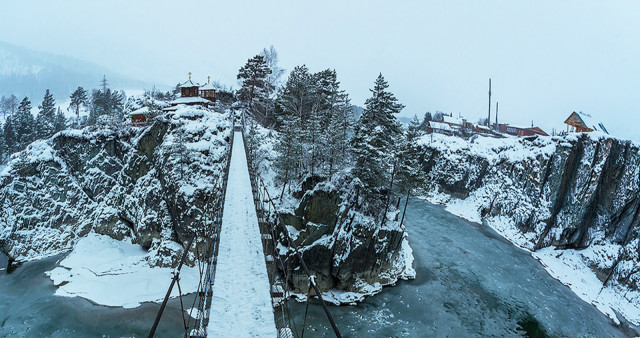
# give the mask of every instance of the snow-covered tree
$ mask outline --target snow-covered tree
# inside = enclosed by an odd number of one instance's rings
[[[62,110],[58,107],[54,122],[54,133],[61,131],[66,129],[66,119]]]
[[[31,111],[31,103],[26,96],[19,105],[16,111],[12,116],[11,121],[13,125],[13,130],[15,134],[16,146],[15,152],[24,149],[29,144],[35,140],[36,134],[35,121]]]
[[[2,127],[4,126],[0,125],[0,164],[3,163],[5,155],[6,153],[7,155],[7,148],[6,144],[4,140],[4,133],[2,132],[4,128]]]
[[[430,112],[426,112],[421,123],[419,127],[419,129],[423,131],[427,131],[428,125],[429,127],[429,122],[433,119],[432,116],[432,114]]]
[[[36,119],[36,134],[37,138],[47,138],[51,137],[54,133],[56,128],[55,124],[56,114],[55,100],[49,90],[47,88],[42,104],[38,108],[39,110]]]
[[[352,143],[355,162],[354,173],[360,180],[368,191],[375,193],[388,188],[390,184],[390,178],[393,166],[392,158],[401,136],[401,127],[395,116],[405,107],[397,102],[396,98],[391,92],[387,91],[388,85],[381,73],[375,81],[374,89],[370,89],[372,96],[364,102],[366,107],[357,124]]]
[[[92,91],[90,108],[89,121],[90,124],[95,124],[98,118],[106,115],[111,117],[115,120],[119,120],[122,119],[124,111],[124,105],[125,97],[124,92],[112,91],[108,87],[105,91],[95,90]]]
[[[17,145],[16,146],[17,141],[15,132],[13,124],[13,116],[9,116],[5,121],[4,125],[2,130],[5,153],[6,156],[16,151]]]
[[[2,112],[4,118],[6,119],[7,115],[10,115],[14,113],[17,108],[18,104],[18,100],[16,96],[15,95],[11,95],[8,97],[3,96],[0,100],[0,112]]]
[[[70,96],[70,108],[74,110],[77,118],[79,121],[79,116],[81,108],[87,108],[89,104],[89,101],[87,96],[87,92],[83,88],[79,86]]]
[[[245,65],[241,67],[237,76],[241,86],[238,92],[239,98],[245,105],[248,110],[254,117],[260,121],[264,120],[265,116],[265,108],[269,99],[269,94],[272,90],[266,78],[271,72],[263,56],[257,55],[247,61]]]
[[[297,129],[299,124],[297,115],[282,115],[280,122],[280,136],[274,146],[274,149],[278,155],[275,160],[274,164],[278,178],[283,183],[282,192],[280,198],[283,196],[285,189],[293,178],[299,178],[299,166],[302,153],[302,147],[299,133]]]
[[[267,99],[265,106],[264,119],[264,125],[271,125],[277,122],[274,114],[275,110],[275,101],[276,89],[279,85],[281,76],[284,74],[284,70],[278,66],[278,60],[279,62],[278,54],[274,47],[270,45],[270,49],[264,48],[260,55],[263,56],[265,62],[270,71],[265,78],[266,83],[268,84],[265,88],[265,92]]]

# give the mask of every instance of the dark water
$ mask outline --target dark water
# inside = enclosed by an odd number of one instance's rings
[[[95,305],[86,300],[77,297],[73,298],[59,297],[53,295],[56,289],[44,273],[54,267],[57,260],[63,258],[59,256],[34,262],[25,263],[11,273],[0,272],[0,337],[146,337],[153,323],[159,308],[159,304],[146,304],[134,309],[113,308]],[[157,332],[157,337],[184,337],[183,322],[178,300],[170,300]],[[188,297],[188,301],[193,301],[193,297]],[[169,287],[170,280],[166,281]]]
[[[550,277],[538,262],[527,253],[513,246],[490,229],[464,220],[445,212],[443,208],[420,200],[412,200],[409,205],[406,222],[410,243],[414,251],[417,280],[398,283],[395,287],[385,288],[383,292],[356,306],[329,307],[344,337],[391,337],[402,336],[421,337],[518,336],[541,337],[622,337],[625,333],[612,325],[608,318],[573,294],[567,287]],[[320,306],[311,304],[306,336],[332,336],[328,322]],[[305,305],[292,303],[297,325],[302,324]]]
[[[406,223],[416,261],[417,279],[400,283],[356,306],[329,307],[344,337],[390,337],[403,336],[420,337],[519,336],[542,337],[621,337],[625,335],[592,306],[583,302],[566,287],[550,277],[537,261],[524,251],[516,248],[488,228],[465,221],[446,212],[442,208],[419,200],[413,200],[409,206]],[[159,304],[145,304],[135,309],[112,308],[95,305],[81,298],[66,298],[53,296],[55,288],[44,272],[52,269],[60,256],[24,264],[9,274],[0,270],[0,337],[146,337],[158,311]],[[181,337],[184,333],[179,301],[171,300],[157,332],[157,337]],[[319,304],[311,304],[307,321],[306,337],[321,336],[333,336]],[[305,304],[291,302],[297,324],[302,325]]]

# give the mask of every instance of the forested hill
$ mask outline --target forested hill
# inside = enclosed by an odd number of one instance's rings
[[[49,89],[56,99],[68,98],[69,94],[79,86],[87,88],[96,88],[105,74],[108,78],[110,85],[116,88],[151,88],[150,84],[121,75],[103,67],[94,64],[63,56],[29,50],[24,48],[5,43],[0,41],[0,96],[14,95],[20,98],[25,97],[41,97],[45,90]]]

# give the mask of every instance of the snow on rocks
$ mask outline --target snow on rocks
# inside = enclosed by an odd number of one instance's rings
[[[81,130],[66,130],[49,139],[34,142],[23,151],[14,155],[0,175],[0,248],[16,261],[25,261],[69,251],[79,239],[93,231],[119,240],[129,238],[159,256],[173,255],[177,250],[170,244],[183,245],[190,237],[190,233],[201,225],[200,219],[206,202],[220,192],[232,123],[229,114],[198,107],[179,106],[175,112],[158,116],[151,125],[142,128],[122,127],[88,127]],[[177,259],[168,257],[157,257],[149,260],[161,266],[174,265]]]
[[[70,297],[82,297],[100,305],[130,308],[136,307],[145,302],[161,302],[167,291],[168,286],[173,276],[173,269],[153,267],[147,262],[148,253],[139,245],[124,241],[118,241],[107,236],[91,233],[79,240],[69,255],[59,263],[59,266],[46,273],[58,287],[55,294],[59,296]],[[196,292],[199,282],[199,272],[197,267],[182,266],[180,277],[180,285],[183,293]],[[175,287],[171,297],[178,297],[178,291]]]
[[[532,253],[545,267],[550,274],[567,285],[584,300],[594,305],[617,322],[617,312],[634,325],[640,324],[640,282],[638,244],[640,232],[637,223],[631,215],[640,211],[640,203],[636,195],[640,188],[640,146],[630,141],[613,138],[602,134],[571,134],[566,137],[505,138],[501,139],[479,136],[466,140],[461,138],[437,134],[424,136],[418,141],[425,153],[423,166],[427,175],[427,182],[424,187],[424,197],[434,203],[445,204],[448,211],[471,221],[487,224],[512,243]]]

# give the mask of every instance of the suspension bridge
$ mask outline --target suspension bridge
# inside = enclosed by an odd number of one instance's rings
[[[303,337],[306,324],[306,312],[302,323],[295,323],[287,301],[291,292],[287,280],[295,274],[305,274],[309,282],[308,302],[314,296],[319,300],[335,335],[342,337],[300,252],[284,224],[262,179],[258,176],[252,156],[252,150],[247,147],[244,135],[244,124],[234,125],[229,142],[227,164],[222,185],[214,198],[207,202],[202,221],[203,230],[192,234],[179,265],[175,271],[167,293],[148,336],[153,338],[173,288],[177,286],[179,290],[185,337],[249,336],[254,337]],[[180,271],[194,242],[199,264],[201,279],[199,287],[192,304],[185,304],[180,286]],[[290,254],[283,254],[275,248],[279,244]],[[301,268],[294,272],[293,259]],[[229,181],[233,189],[226,189]]]

